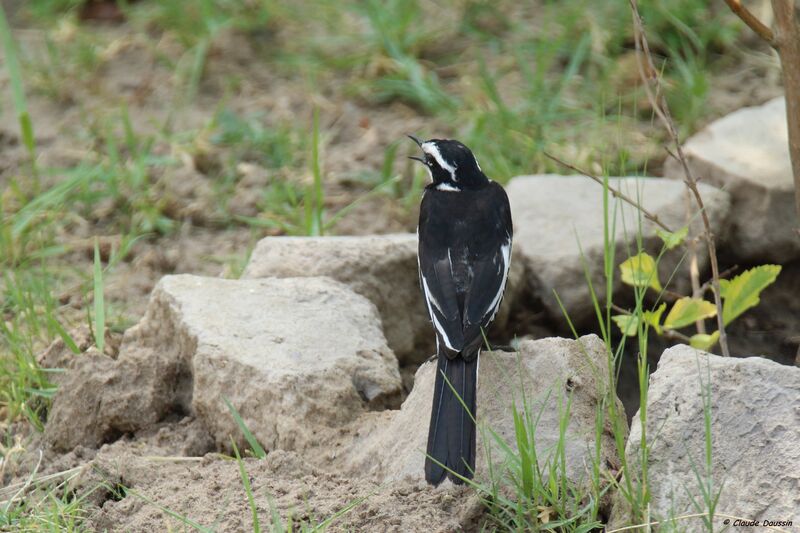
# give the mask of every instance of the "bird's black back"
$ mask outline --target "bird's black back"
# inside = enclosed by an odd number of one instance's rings
[[[498,291],[503,291],[507,266],[502,249],[503,244],[510,248],[513,230],[508,199],[503,187],[488,180],[484,187],[466,188],[458,192],[442,191],[431,186],[425,192],[421,205],[419,227],[419,253],[421,282],[427,285],[427,290],[441,309],[440,322],[452,342],[453,351],[462,351],[467,347],[479,347],[481,339],[481,328],[485,328],[493,318],[500,301],[495,301]]]

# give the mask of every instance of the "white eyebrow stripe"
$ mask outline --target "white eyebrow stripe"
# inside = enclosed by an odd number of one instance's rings
[[[446,170],[450,173],[451,177],[454,182],[457,181],[456,174],[455,176],[456,167],[446,162],[442,156],[437,146],[432,142],[426,142],[421,145],[422,150],[426,153],[432,156],[436,160],[440,167]]]

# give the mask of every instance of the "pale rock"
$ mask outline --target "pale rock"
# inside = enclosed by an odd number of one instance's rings
[[[193,414],[208,427],[217,445],[229,446],[231,435],[243,444],[242,434],[225,402],[226,397],[244,419],[246,425],[265,447],[301,450],[316,443],[320,432],[344,425],[371,408],[390,407],[399,403],[402,388],[396,358],[386,343],[374,305],[344,285],[329,278],[235,280],[181,275],[163,277],[152,293],[147,312],[138,325],[126,331],[117,361],[103,355],[79,356],[59,388],[45,433],[56,448],[67,449],[79,444],[95,447],[121,433],[137,431],[173,412]]]
[[[422,362],[435,352],[434,331],[429,319],[419,284],[417,253],[417,237],[413,234],[327,237],[268,237],[259,241],[243,274],[242,278],[328,276],[344,283],[373,302],[380,313],[384,332],[389,345],[403,364]],[[503,304],[495,322],[500,329],[504,325],[522,278],[522,264],[514,257]]]
[[[595,423],[598,406],[608,386],[607,358],[603,343],[596,335],[588,335],[576,340],[553,338],[521,342],[518,353],[494,351],[481,354],[480,359],[477,402],[477,479],[486,478],[487,470],[484,435],[491,441],[492,463],[500,464],[506,458],[488,432],[480,429],[490,428],[516,449],[513,413],[514,406],[523,413],[523,392],[532,418],[540,417],[535,432],[540,466],[550,457],[559,438],[560,415],[567,412],[568,397],[571,401],[565,441],[566,468],[569,479],[578,484],[587,481],[595,451]],[[344,470],[386,482],[402,480],[416,482],[424,480],[424,463],[433,393],[436,363],[432,360],[422,365],[417,372],[413,389],[400,410],[391,414],[381,413],[377,424],[364,424],[348,448],[340,451]],[[607,423],[602,432],[600,446],[601,468],[618,468],[613,438],[610,427]],[[614,397],[615,404],[625,423],[621,403]]]
[[[731,220],[729,246],[741,259],[748,260],[787,262],[800,256],[800,238],[795,232],[797,217],[795,208],[793,175],[789,155],[785,98],[779,97],[759,106],[740,109],[710,124],[704,129],[687,140],[684,149],[690,168],[697,179],[725,190],[731,195],[733,216]],[[683,180],[685,175],[678,161],[668,160],[664,170],[667,177]]]
[[[757,520],[793,520],[795,524],[800,522],[800,381],[800,368],[785,366],[760,357],[737,358],[712,355],[679,344],[663,352],[656,371],[651,375],[647,406],[648,473],[651,493],[651,518],[656,520],[698,512],[692,503],[692,498],[704,505],[696,469],[702,481],[706,482],[704,394],[710,399],[713,487],[721,492],[715,513]],[[626,452],[631,467],[639,470],[642,427],[638,413],[633,419]],[[614,520],[624,526],[626,504],[622,503],[614,511]],[[680,526],[689,530],[701,530],[700,520],[693,522],[680,521]]]
[[[507,187],[515,224],[515,256],[523,261],[528,282],[553,319],[562,320],[563,316],[555,291],[573,322],[581,324],[594,315],[590,290],[585,277],[584,265],[589,269],[594,289],[601,301],[605,294],[606,281],[603,275],[604,227],[603,186],[583,176],[535,175],[515,177]],[[683,183],[671,180],[629,177],[625,178],[610,178],[609,184],[636,201],[674,232],[690,223],[690,236],[702,233],[702,221]],[[636,208],[609,195],[609,232],[614,224],[616,237],[614,291],[621,287],[618,265],[636,251],[636,239],[641,225],[642,242],[645,250],[655,257],[661,249],[662,241],[657,235],[658,226],[641,216]],[[713,187],[700,185],[700,189],[712,227],[718,239],[724,231],[729,209],[729,194]],[[679,292],[689,289],[688,261],[681,262],[683,250],[675,249],[663,255],[659,268],[662,285],[676,271],[671,288]],[[702,242],[697,247],[698,262],[701,269],[707,264],[708,253]]]

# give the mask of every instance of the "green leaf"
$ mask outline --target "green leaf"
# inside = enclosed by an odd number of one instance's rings
[[[639,319],[638,316],[632,315],[615,315],[611,318],[617,325],[624,336],[636,336],[638,332]]]
[[[624,283],[637,287],[650,287],[660,292],[662,288],[658,278],[655,259],[644,251],[634,256],[629,258],[620,265],[621,278]]]
[[[675,248],[683,243],[688,233],[688,226],[685,226],[674,232],[670,232],[660,229],[656,230],[657,235],[661,238],[664,243],[665,248],[668,250]]]
[[[690,345],[695,348],[706,351],[712,347],[719,341],[720,331],[716,331],[711,334],[697,334],[693,335],[690,339]]]
[[[661,317],[666,309],[667,305],[664,301],[657,309],[650,311],[644,311],[643,318],[646,323],[652,327],[653,327],[657,334],[662,334],[662,328],[660,324]]]
[[[683,297],[674,303],[672,308],[666,318],[663,327],[666,329],[676,329],[684,327],[706,318],[716,316],[716,308],[714,304],[705,300],[699,298]]]
[[[748,270],[730,280],[720,280],[720,290],[723,301],[723,323],[727,325],[747,310],[759,303],[760,293],[775,281],[781,270],[781,265],[761,265]]]

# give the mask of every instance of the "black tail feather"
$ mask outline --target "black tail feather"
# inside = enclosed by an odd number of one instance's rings
[[[433,403],[427,447],[427,455],[425,463],[425,474],[427,482],[433,485],[439,485],[446,475],[457,485],[464,482],[452,472],[471,480],[475,467],[476,445],[476,428],[473,418],[476,414],[476,398],[478,361],[476,356],[467,361],[460,354],[450,360],[443,353],[438,358]],[[463,407],[469,408],[469,414]],[[449,381],[448,385],[443,376]]]

